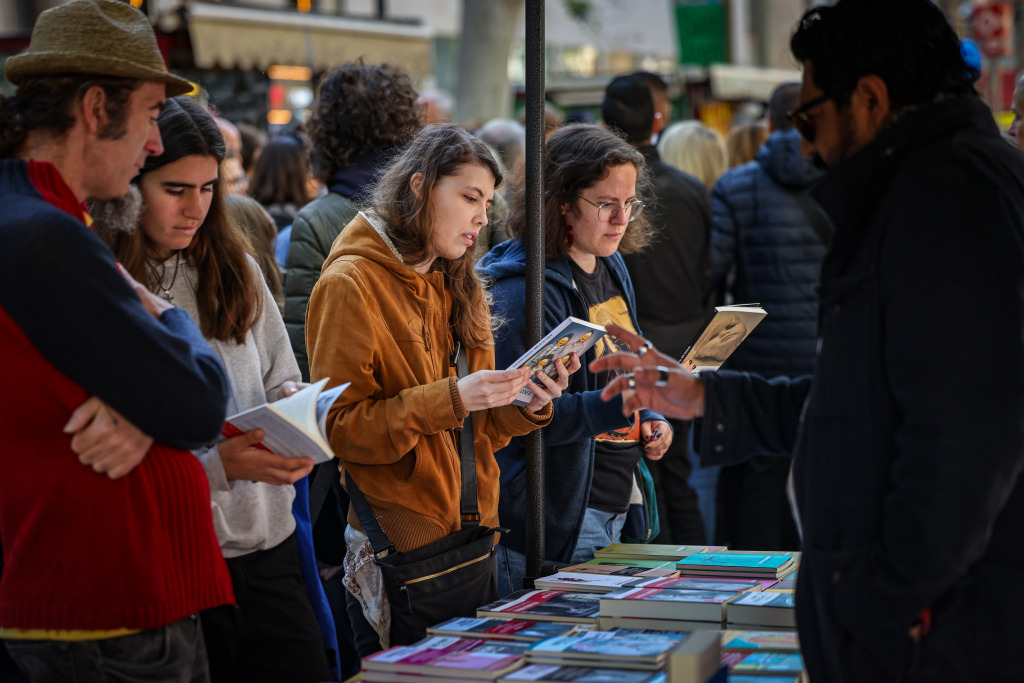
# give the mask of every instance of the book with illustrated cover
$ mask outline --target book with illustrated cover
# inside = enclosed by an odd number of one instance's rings
[[[544,372],[553,379],[557,377],[557,370],[554,364],[555,360],[562,360],[564,365],[568,366],[570,357],[574,352],[583,363],[583,356],[606,332],[604,327],[570,316],[552,330],[506,369],[529,367],[533,374]],[[533,392],[525,386],[513,402],[514,405],[525,406],[533,399]]]
[[[796,621],[794,595],[790,593],[768,592],[742,594],[726,608],[726,622],[731,625],[736,624],[790,628],[796,628]]]
[[[649,559],[637,557],[628,558],[614,558],[596,557],[581,565],[573,565],[576,566],[586,566],[599,565],[612,566],[616,568],[623,567],[631,567],[645,569],[666,569],[675,571],[675,559],[669,560]]]
[[[780,579],[795,568],[798,560],[797,556],[785,554],[721,553],[701,553],[682,558],[675,565],[684,575],[705,576],[717,576],[741,578],[750,577]]]
[[[676,637],[665,637],[653,639],[641,639],[630,637],[594,637],[585,635],[553,638],[533,643],[526,651],[526,661],[531,664],[589,665],[599,667],[638,669],[657,669],[662,665],[668,652],[675,648],[684,636],[680,634]]]
[[[263,429],[266,435],[259,446],[278,455],[297,458],[310,457],[317,463],[323,463],[335,457],[326,437],[326,421],[328,410],[341,393],[348,387],[349,383],[342,384],[325,391],[324,387],[329,379],[325,378],[287,397],[243,411],[227,418],[222,433],[224,437],[231,437],[257,429]]]
[[[406,646],[396,646],[363,658],[361,664],[365,671],[392,674],[419,674],[436,678],[448,676],[459,679],[496,680],[500,676],[521,666],[523,662],[523,653],[530,643],[449,637],[428,637],[412,645]]]
[[[627,586],[631,586],[639,581],[654,580],[657,578],[639,579],[632,575],[615,575],[604,573],[596,573],[570,572],[563,570],[554,574],[539,578],[535,580],[535,587],[539,590],[560,590],[580,592],[605,593],[620,589]]]
[[[565,666],[545,664],[527,664],[526,666],[500,678],[498,683],[529,681],[540,683],[572,682],[577,683],[656,683],[665,681],[664,674],[647,671],[637,671],[620,669],[579,666]]]
[[[599,602],[600,594],[547,590],[522,590],[513,593],[506,597],[478,608],[476,614],[477,618],[518,618],[536,621],[548,621],[595,625],[599,612]]]
[[[607,560],[596,561],[592,560],[586,563],[568,566],[560,569],[561,572],[584,573],[617,576],[627,576],[639,578],[669,578],[678,576],[679,572],[675,567],[673,561],[652,561],[648,563],[656,566],[651,567],[638,564],[631,564],[624,561],[615,562]]]
[[[464,617],[458,617],[425,629],[428,636],[456,636],[468,638],[487,638],[535,642],[542,639],[573,634],[579,627],[578,625],[549,622],[539,622],[516,619],[484,619]]]
[[[721,624],[725,621],[726,603],[744,594],[731,591],[711,591],[636,588],[617,591],[599,596],[601,617],[635,617],[700,621]]]
[[[680,359],[679,363],[695,374],[705,371],[717,371],[721,366],[765,316],[767,312],[757,304],[738,304],[717,307],[696,335]]]
[[[790,653],[753,652],[747,654],[738,662],[730,666],[730,675],[763,675],[767,674],[793,676],[800,675],[804,668],[802,655]]]
[[[702,630],[718,630],[722,628],[721,622],[711,621],[700,621],[692,620],[633,617],[599,616],[597,627],[603,631],[628,630],[642,629],[652,631],[663,631],[690,632]]]
[[[689,577],[671,577],[669,578],[639,578],[629,582],[623,587],[667,588],[683,590],[702,590],[744,592],[762,592],[762,582],[754,580],[719,578]]]
[[[798,653],[800,650],[798,633],[792,631],[725,630],[722,635],[722,649],[728,651],[750,652],[754,651],[792,653]]]
[[[638,559],[668,561],[676,561],[692,555],[706,552],[707,546],[694,545],[646,544],[614,543],[606,547],[595,551],[595,558],[604,560],[611,559],[624,559],[629,560]]]

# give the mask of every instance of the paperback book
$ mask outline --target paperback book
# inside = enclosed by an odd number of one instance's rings
[[[224,437],[232,437],[258,428],[264,430],[265,436],[259,447],[282,456],[298,458],[308,457],[321,464],[335,456],[326,438],[326,419],[329,408],[350,383],[341,384],[324,392],[323,388],[329,380],[325,378],[287,397],[243,411],[227,418],[222,433]]]
[[[698,332],[680,359],[680,364],[695,374],[705,371],[717,371],[721,366],[765,316],[767,312],[757,304],[740,304],[717,307]]]
[[[760,593],[746,593],[741,595],[727,607],[726,620],[729,625],[737,624],[757,626],[796,628],[796,621],[794,595],[790,593],[764,592]]]
[[[720,674],[721,666],[719,661],[720,653],[720,635],[718,631],[700,631],[692,634],[678,645],[668,656],[667,669],[667,679],[673,683],[703,683],[714,680],[725,680],[724,675],[717,679],[715,674]]]
[[[641,617],[663,619],[672,619],[709,622],[720,624],[725,620],[725,607],[728,602],[735,599],[742,594],[730,591],[706,591],[644,588],[633,588],[620,590],[600,596],[600,613],[602,617]]]
[[[725,591],[730,592],[762,592],[762,585],[761,581],[738,579],[691,577],[673,577],[669,578],[661,578],[635,579],[626,583],[623,587],[668,588],[683,590]]]
[[[427,636],[455,636],[469,638],[487,638],[533,642],[550,637],[570,635],[578,629],[578,625],[513,619],[484,619],[458,617],[426,629]]]
[[[499,679],[500,682],[531,681],[538,683],[559,683],[564,682],[587,683],[657,683],[665,680],[663,673],[656,673],[649,671],[638,671],[609,668],[602,668],[578,666],[567,666],[544,664],[527,664],[527,665]]]
[[[619,575],[569,572],[564,570],[535,580],[536,589],[553,590],[560,590],[580,592],[607,593],[637,583],[638,579],[631,575]],[[639,579],[640,582],[654,580],[655,576],[647,579]]]
[[[718,630],[722,628],[721,622],[713,621],[701,621],[678,619],[669,619],[633,617],[599,616],[597,627],[603,631],[608,631],[620,629],[639,629],[661,631],[692,632],[702,630]]]
[[[685,557],[677,561],[676,567],[684,574],[690,576],[714,576],[740,578],[750,577],[780,579],[795,567],[797,562],[797,556],[785,554],[714,553],[701,553]]]
[[[552,330],[518,359],[510,365],[508,369],[529,367],[534,375],[539,372],[543,372],[553,379],[557,377],[557,371],[554,360],[560,360],[567,366],[574,352],[583,363],[583,355],[606,333],[604,327],[570,316]],[[514,405],[527,406],[534,395],[530,389],[524,387],[513,402]]]
[[[758,651],[767,652],[800,653],[798,633],[790,631],[725,630],[722,635],[722,651],[730,651],[751,652]]]
[[[730,667],[730,675],[762,675],[769,674],[776,675],[797,676],[804,670],[803,660],[801,654],[786,653],[754,652],[746,655],[742,660]]]
[[[596,621],[600,612],[599,603],[600,594],[547,590],[522,590],[513,593],[506,597],[478,608],[476,615],[479,618],[519,618],[533,620],[596,625]]]
[[[661,577],[666,578],[678,576],[680,572],[675,569],[673,561],[648,561],[644,563],[656,566],[648,566],[637,564],[627,564],[623,561],[617,563],[612,561],[602,560],[592,560],[586,563],[574,565],[562,568],[561,572],[585,573],[618,576],[626,576],[643,578],[650,577]]]
[[[446,676],[459,679],[494,680],[522,665],[525,651],[530,643],[459,638],[429,637],[409,646],[397,646],[362,658],[362,665],[365,673],[373,672],[387,674],[415,674],[437,678]]]
[[[572,636],[547,639],[531,644],[526,651],[526,662],[533,664],[584,665],[599,667],[653,670],[661,667],[668,652],[675,648],[680,642],[680,637],[644,639],[620,636],[604,637]]]
[[[615,543],[595,551],[595,558],[604,559],[625,559],[629,560],[638,559],[669,561],[677,561],[695,554],[706,553],[707,546],[692,545],[646,544]]]

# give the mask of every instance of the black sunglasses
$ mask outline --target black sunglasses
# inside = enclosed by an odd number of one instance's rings
[[[828,95],[823,95],[815,99],[802,105],[796,109],[787,113],[787,117],[793,126],[807,141],[813,143],[816,133],[816,127],[813,118],[809,116],[809,111],[831,99]]]

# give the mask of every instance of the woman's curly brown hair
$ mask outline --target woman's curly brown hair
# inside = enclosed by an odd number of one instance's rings
[[[314,170],[320,180],[326,182],[336,171],[349,165],[355,157],[368,152],[401,144],[412,138],[424,126],[420,110],[416,102],[418,95],[408,75],[400,69],[390,64],[366,64],[360,59],[337,66],[324,77],[308,125],[310,155]]]

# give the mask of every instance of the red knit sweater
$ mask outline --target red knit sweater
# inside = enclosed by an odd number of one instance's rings
[[[0,379],[0,535],[3,545],[3,573],[0,582],[0,626],[19,629],[107,630],[121,628],[148,629],[162,626],[200,610],[233,602],[232,584],[212,527],[209,490],[203,468],[190,452],[155,443],[140,465],[125,477],[115,482],[79,463],[62,428],[74,410],[89,397],[90,393],[51,364],[36,348],[4,308],[0,307]],[[76,344],[76,330],[68,328],[66,344]],[[160,387],[150,387],[154,400],[159,400]],[[52,296],[66,296],[66,291],[53,291]]]

